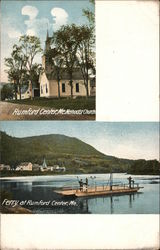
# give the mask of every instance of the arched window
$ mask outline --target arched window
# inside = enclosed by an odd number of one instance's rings
[[[79,92],[79,83],[76,83],[76,92]]]
[[[62,91],[64,94],[65,90],[65,83],[62,83]]]
[[[46,93],[48,93],[48,88],[46,83]]]
[[[43,94],[43,88],[41,84],[41,94]]]

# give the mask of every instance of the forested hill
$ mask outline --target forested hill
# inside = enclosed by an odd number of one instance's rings
[[[135,165],[136,161],[124,159],[117,158],[112,156],[105,155],[98,151],[93,147],[86,143],[76,138],[70,137],[63,135],[54,134],[50,135],[45,135],[29,137],[21,138],[12,137],[1,131],[1,162],[13,166],[15,166],[22,162],[28,161],[34,163],[42,164],[44,156],[48,165],[58,164],[66,167],[68,173],[103,173],[112,171],[119,172],[134,172],[133,166]],[[150,164],[155,166],[158,163],[152,164],[152,160]],[[146,162],[143,166],[144,170],[144,165],[147,166]],[[136,172],[137,174],[137,168],[135,168]]]
[[[28,157],[32,159],[32,158],[37,156],[41,157],[46,156],[46,157],[51,155],[60,156],[74,155],[81,156],[92,156],[105,157],[105,155],[101,153],[91,146],[87,144],[76,138],[70,137],[63,135],[54,134],[50,135],[45,135],[29,137],[21,138],[12,137],[2,132],[1,134],[2,142],[2,149],[3,155],[2,153],[3,160],[7,160],[8,156],[13,159],[16,155],[16,159]]]

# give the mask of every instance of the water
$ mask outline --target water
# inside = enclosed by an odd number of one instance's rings
[[[134,181],[145,188],[139,190],[139,192],[134,194],[120,195],[110,197],[110,196],[84,198],[68,199],[54,192],[58,189],[66,187],[78,187],[78,185],[77,176],[73,175],[60,175],[58,176],[44,176],[15,178],[1,179],[1,188],[11,193],[12,193],[12,199],[15,199],[19,201],[29,201],[30,203],[24,205],[24,207],[29,208],[33,213],[52,214],[124,214],[159,214],[159,187],[160,180],[159,176],[137,176],[131,175]],[[109,174],[93,174],[91,175],[82,175],[78,176],[78,178],[82,178],[84,181],[87,176],[90,186],[98,185],[107,184],[109,180]],[[118,184],[123,183],[128,183],[128,175],[124,174],[113,174],[114,183]],[[33,204],[35,201],[43,203],[40,204]]]

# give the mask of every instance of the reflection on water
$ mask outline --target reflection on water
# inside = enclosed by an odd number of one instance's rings
[[[78,213],[85,214],[143,214],[154,214],[159,213],[159,185],[156,184],[159,183],[159,177],[155,176],[131,176],[136,180],[134,181],[144,187],[141,192],[130,194],[115,196],[106,196],[83,198],[68,199],[60,195],[55,192],[57,189],[72,186],[78,186],[77,176],[53,176],[29,177],[21,179],[13,179],[1,180],[1,189],[8,191],[12,193],[12,198],[18,200],[23,201],[21,200],[40,201],[40,200],[51,203],[47,206],[39,205],[33,205],[25,204],[25,206],[33,211],[33,213],[57,213],[61,214],[65,213],[78,214]],[[106,182],[109,175],[95,175],[94,184],[101,185]],[[114,181],[117,183],[127,183],[127,175],[123,174],[114,174]],[[52,202],[61,202],[63,200],[65,205],[53,205]],[[81,175],[80,178],[85,178],[90,176],[85,175]],[[89,185],[91,185],[93,181],[92,177],[89,181]],[[70,201],[72,205],[67,205]]]

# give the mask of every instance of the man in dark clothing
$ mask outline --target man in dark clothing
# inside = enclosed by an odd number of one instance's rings
[[[132,181],[132,177],[130,176],[128,177],[129,185],[130,190],[132,187],[131,185]]]
[[[83,181],[82,180],[83,179],[79,180],[80,190],[81,191],[83,191]]]
[[[86,192],[88,189],[88,178],[86,178],[86,184],[85,182],[86,188]]]

